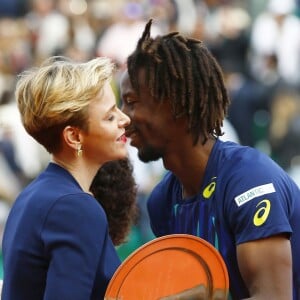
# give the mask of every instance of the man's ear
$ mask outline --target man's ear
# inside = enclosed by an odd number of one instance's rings
[[[72,126],[66,126],[63,130],[62,134],[65,144],[72,148],[72,149],[76,150],[78,149],[78,145],[81,144],[80,129],[77,128]]]

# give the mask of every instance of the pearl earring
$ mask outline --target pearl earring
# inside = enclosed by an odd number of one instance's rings
[[[83,149],[82,151],[82,146],[79,142],[77,149],[77,157],[82,157]]]

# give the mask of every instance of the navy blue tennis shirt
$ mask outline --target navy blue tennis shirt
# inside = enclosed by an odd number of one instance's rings
[[[277,234],[286,233],[290,236],[293,260],[293,266],[294,300],[300,300],[300,192],[299,188],[286,172],[282,169],[271,159],[266,155],[250,147],[244,147],[231,142],[224,142],[217,140],[214,146],[207,165],[202,185],[198,194],[186,199],[182,199],[182,187],[176,176],[169,171],[162,180],[154,189],[148,200],[148,207],[152,230],[156,236],[178,233],[184,233],[198,236],[208,241],[218,249],[226,264],[230,279],[230,292],[233,299],[242,299],[250,296],[239,272],[236,255],[236,246],[244,242],[265,238]]]

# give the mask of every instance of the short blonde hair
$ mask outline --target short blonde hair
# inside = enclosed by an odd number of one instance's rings
[[[15,94],[23,125],[27,132],[48,150],[48,152],[52,153],[60,149],[60,135],[63,128],[68,125],[75,126],[88,131],[87,114],[87,108],[89,104],[97,95],[108,81],[112,79],[115,66],[109,58],[102,57],[96,58],[84,63],[74,62],[64,57],[51,57],[44,62],[41,66],[32,68],[21,73],[18,77]]]

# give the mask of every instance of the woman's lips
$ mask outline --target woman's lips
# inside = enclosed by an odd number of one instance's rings
[[[127,138],[126,138],[125,134],[121,136],[120,140],[124,143],[128,142],[127,141]]]
[[[126,138],[125,134],[121,135],[117,140],[119,142],[126,143],[127,141],[127,136]]]

